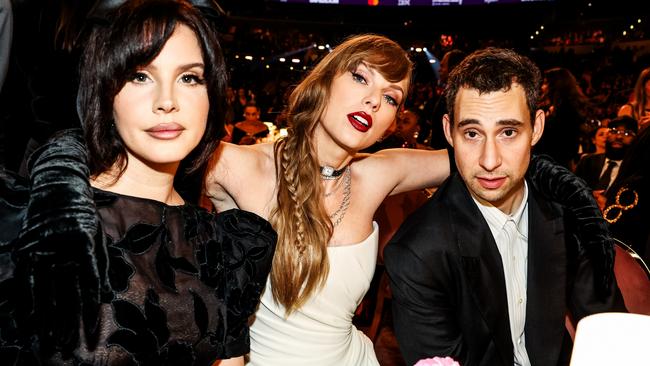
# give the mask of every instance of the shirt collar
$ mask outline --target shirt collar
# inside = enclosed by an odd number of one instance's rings
[[[505,224],[509,219],[513,220],[520,234],[527,239],[527,219],[522,219],[526,211],[527,213],[528,190],[527,183],[524,179],[524,193],[519,206],[511,215],[506,214],[496,207],[491,205],[485,205],[481,203],[472,196],[472,198],[487,222],[494,236],[496,237],[498,232],[502,230]]]

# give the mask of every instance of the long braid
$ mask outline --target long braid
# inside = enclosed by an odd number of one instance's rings
[[[272,290],[275,301],[285,307],[287,315],[300,307],[326,281],[329,271],[327,247],[333,232],[333,224],[325,208],[314,133],[327,106],[330,88],[335,77],[354,70],[362,63],[377,69],[386,80],[397,82],[411,77],[412,64],[404,50],[396,43],[382,36],[374,35],[360,35],[349,39],[323,58],[319,63],[291,93],[286,117],[290,128],[287,137],[277,142],[274,149],[277,187],[277,204],[268,218],[279,235],[271,275]]]
[[[301,208],[301,203],[298,196],[298,191],[296,177],[298,164],[291,164],[292,160],[288,153],[289,149],[285,149],[281,152],[282,158],[281,162],[284,173],[283,177],[286,183],[286,187],[290,194],[291,201],[293,201],[295,222],[296,236],[294,244],[300,256],[304,255],[305,247],[305,242],[304,244],[305,237],[302,211]]]
[[[322,285],[327,277],[329,266],[327,255],[327,245],[332,232],[332,226],[320,198],[322,191],[317,172],[318,163],[311,147],[311,138],[298,138],[297,135],[305,135],[294,130],[288,137],[278,142],[275,147],[278,187],[278,198],[277,207],[271,215],[271,222],[278,232],[279,239],[271,275],[271,280],[274,298],[286,308],[288,314],[302,305],[316,288]]]

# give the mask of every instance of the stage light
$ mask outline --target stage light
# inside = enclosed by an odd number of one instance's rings
[[[252,61],[253,59],[253,57],[249,55],[246,55],[244,58],[247,60]]]
[[[291,61],[293,63],[300,63],[300,59],[294,58],[292,58]]]
[[[423,49],[423,50],[433,71],[435,75],[436,79],[439,79],[439,72],[440,66],[437,58],[426,48]]]
[[[287,60],[283,57],[280,57],[279,60],[280,62],[284,62]]]

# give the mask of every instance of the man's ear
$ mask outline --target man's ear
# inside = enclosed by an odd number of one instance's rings
[[[531,146],[534,146],[539,140],[543,134],[545,123],[545,112],[541,109],[536,111],[535,118],[533,125],[533,132],[532,137]]]
[[[449,116],[449,114],[444,114],[442,120],[445,137],[447,141],[452,147],[454,146],[451,131],[452,128]]]

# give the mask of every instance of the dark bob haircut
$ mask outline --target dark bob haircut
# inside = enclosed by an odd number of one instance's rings
[[[116,164],[121,175],[128,163],[125,146],[113,125],[113,108],[114,98],[139,68],[148,65],[159,54],[178,24],[184,24],[193,30],[201,47],[205,66],[204,75],[209,101],[209,113],[205,132],[200,142],[182,162],[188,173],[202,169],[224,134],[225,89],[227,84],[226,69],[220,45],[216,37],[216,32],[201,12],[186,1],[162,0],[136,0],[126,2],[109,15],[110,25],[96,25],[91,33],[82,58],[80,82],[77,106],[84,130],[88,151],[90,173],[93,177],[107,171]]]
[[[536,113],[541,83],[541,73],[538,67],[528,58],[508,49],[489,47],[472,53],[468,56],[455,68],[451,71],[445,92],[446,101],[451,124],[454,125],[454,109],[457,94],[460,88],[476,89],[481,94],[499,91],[507,92],[511,87],[513,82],[519,84],[525,91],[527,102],[532,124]]]

